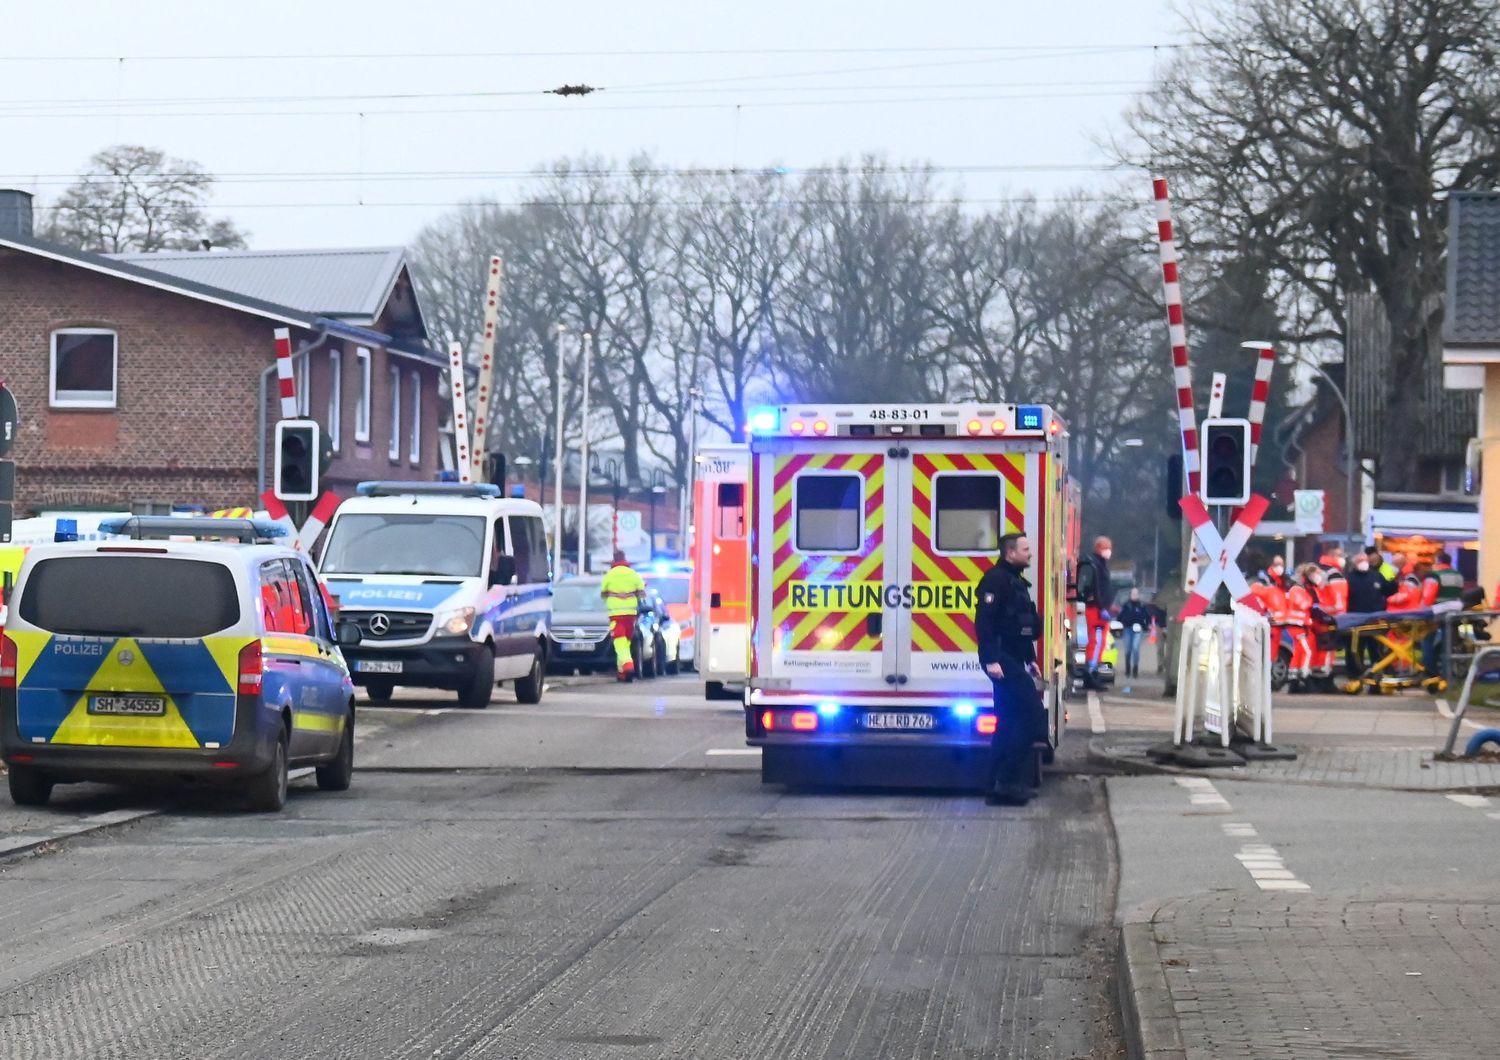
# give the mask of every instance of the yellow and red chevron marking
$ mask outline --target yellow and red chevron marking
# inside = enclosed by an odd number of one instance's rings
[[[937,552],[933,512],[934,476],[943,471],[998,472],[1003,480],[1002,508],[1005,515],[1000,533],[1024,532],[1026,454],[930,454],[920,453],[913,456],[913,522],[912,583],[973,585],[994,564],[994,557],[947,555]],[[969,611],[936,611],[912,613],[912,650],[916,652],[949,652],[972,653],[977,649],[973,614]]]
[[[774,470],[772,607],[773,637],[777,650],[850,651],[881,651],[882,637],[868,633],[868,610],[812,610],[793,606],[791,588],[794,583],[861,585],[868,582],[881,583],[884,572],[884,455],[878,454],[803,453],[777,457]],[[863,475],[865,504],[863,536],[858,552],[843,555],[822,555],[797,552],[794,540],[794,479],[807,471],[844,471]]]

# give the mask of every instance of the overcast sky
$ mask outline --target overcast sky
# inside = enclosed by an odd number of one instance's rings
[[[1157,47],[1182,38],[1167,0],[903,0],[766,0],[730,5],[719,0],[540,3],[361,0],[272,0],[233,4],[212,0],[56,0],[5,4],[0,49],[0,183],[54,198],[94,151],[114,143],[146,144],[203,164],[220,177],[214,208],[249,229],[253,248],[402,244],[451,205],[482,195],[513,201],[530,169],[557,156],[591,152],[618,159],[646,150],[671,166],[808,166],[876,151],[897,162],[931,161],[975,201],[1139,182],[1143,205],[1150,194],[1144,179],[1096,171],[1106,159],[1096,145],[1167,54]],[[606,89],[583,99],[543,95],[543,89],[580,82]]]

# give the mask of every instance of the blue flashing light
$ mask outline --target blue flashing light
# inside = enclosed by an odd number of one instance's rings
[[[975,704],[967,702],[963,702],[953,705],[953,712],[956,717],[963,719],[971,719],[977,714],[977,708]]]
[[[1043,408],[1039,406],[1019,406],[1017,410],[1017,429],[1022,430],[1033,430],[1040,431],[1045,429],[1045,416]]]
[[[76,542],[80,539],[76,519],[57,518],[54,535],[54,543]]]
[[[654,572],[659,575],[664,575],[672,572],[672,564],[665,562],[657,562],[654,566]]]
[[[824,702],[817,705],[817,711],[820,716],[824,718],[831,718],[835,717],[840,713],[841,709],[839,704],[831,702]]]
[[[772,407],[760,407],[751,411],[748,423],[751,433],[764,434],[776,432],[779,428],[780,417],[779,409]]]

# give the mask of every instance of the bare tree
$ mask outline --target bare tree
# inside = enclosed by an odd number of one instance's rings
[[[1445,192],[1492,183],[1500,173],[1500,4],[1495,0],[1242,0],[1221,6],[1209,22],[1189,22],[1193,41],[1129,120],[1141,140],[1140,161],[1151,155],[1177,182],[1201,248],[1265,263],[1291,295],[1311,300],[1321,317],[1307,337],[1337,338],[1343,333],[1345,296],[1373,289],[1390,320],[1394,346],[1384,405],[1383,451],[1376,454],[1380,482],[1391,489],[1412,486],[1419,456],[1402,426],[1427,420],[1422,387],[1411,384],[1431,372],[1442,315]]]
[[[211,219],[203,212],[215,179],[197,162],[169,158],[160,150],[140,146],[120,145],[98,152],[90,159],[88,169],[57,199],[40,231],[44,238],[79,249],[104,253],[145,252],[245,247],[247,234],[227,218]]]

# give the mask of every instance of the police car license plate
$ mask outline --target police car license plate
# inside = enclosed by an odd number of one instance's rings
[[[166,702],[164,697],[154,696],[136,696],[104,695],[90,697],[89,713],[103,715],[152,716],[164,715]]]
[[[935,728],[935,717],[929,713],[903,712],[872,712],[865,715],[865,727],[869,729],[890,730],[929,730]]]
[[[392,661],[378,660],[358,660],[355,667],[359,672],[368,673],[398,674],[403,672],[403,662],[399,660]]]

